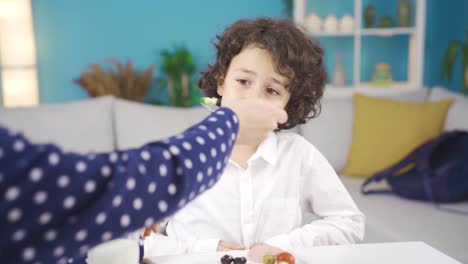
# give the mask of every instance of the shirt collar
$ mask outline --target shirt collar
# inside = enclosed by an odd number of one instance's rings
[[[260,157],[262,158],[271,165],[272,165],[276,162],[277,158],[277,137],[275,132],[271,131],[272,132],[269,132],[267,136],[262,142],[259,146],[256,152],[252,156],[249,160],[254,160]]]

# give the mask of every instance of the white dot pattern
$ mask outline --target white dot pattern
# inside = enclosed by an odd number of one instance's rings
[[[146,151],[141,152],[141,158],[146,161],[150,160],[151,156],[149,152],[150,151],[144,150]]]
[[[176,185],[174,184],[170,184],[168,187],[168,193],[171,195],[175,195],[177,191]]]
[[[141,165],[138,165],[138,170],[140,174],[146,174],[146,168],[143,164],[139,164]]]
[[[66,209],[72,209],[70,208],[74,207],[75,203],[75,198],[73,196],[69,196],[67,197],[66,197],[63,203],[63,207]]]
[[[49,223],[52,218],[52,214],[50,212],[46,212],[42,214],[41,214],[39,218],[39,224],[44,225]]]
[[[131,178],[127,180],[126,186],[129,191],[133,190],[134,189],[136,184],[136,180],[133,178]]]
[[[70,181],[69,177],[65,175],[63,175],[59,177],[57,181],[57,186],[61,188],[63,188],[67,187]]]
[[[22,254],[22,258],[23,260],[28,262],[29,261],[33,260],[35,256],[36,252],[34,248],[30,247],[28,247],[24,249]]]
[[[163,213],[167,211],[168,207],[167,202],[165,201],[160,201],[158,204],[159,211]]]
[[[129,226],[131,219],[130,221],[130,216],[128,214],[124,214],[120,219],[120,223],[121,227],[123,227],[124,228]]]
[[[45,233],[44,238],[45,240],[49,242],[55,240],[57,236],[57,231],[53,230],[49,230]]]
[[[170,160],[171,156],[170,152],[166,150],[164,150],[163,153],[163,155],[166,160]]]
[[[87,168],[87,166],[85,162],[81,161],[77,163],[76,166],[76,171],[80,173],[83,173]]]
[[[183,142],[182,146],[183,146],[185,150],[190,151],[192,148],[191,144],[187,142]]]
[[[76,233],[75,238],[75,240],[80,242],[86,239],[87,235],[87,231],[83,229],[81,230],[80,230]]]
[[[38,168],[35,168],[30,171],[30,180],[33,182],[37,182],[41,180],[43,175],[42,169]]]
[[[159,174],[163,177],[167,176],[167,166],[163,164],[159,166]]]
[[[118,158],[118,154],[114,152],[113,154],[112,152],[109,156],[109,160],[112,164],[113,163],[117,162]]]
[[[156,190],[157,185],[153,182],[149,184],[148,188],[148,192],[151,194],[153,194]]]
[[[49,163],[51,166],[55,166],[59,164],[60,158],[60,157],[57,153],[53,153],[49,155],[48,159]]]
[[[16,231],[15,230],[15,234],[14,232],[12,238],[13,242],[19,242],[23,240],[24,239],[26,235],[26,231],[24,229],[20,229]]]
[[[142,199],[140,198],[136,198],[135,200],[134,198],[133,204],[133,208],[136,210],[140,210],[142,208],[143,204]]]
[[[101,167],[101,175],[104,177],[109,177],[111,174],[111,168],[109,166],[105,165],[106,166]]]
[[[199,156],[200,161],[203,163],[205,163],[207,160],[206,155],[204,153],[200,153]]]
[[[23,151],[25,147],[25,145],[23,141],[19,140],[18,140],[14,142],[13,147],[14,151],[19,152]]]
[[[4,186],[4,192],[1,197],[6,204],[12,204],[2,217],[6,224],[4,238],[10,242],[16,253],[11,256],[15,263],[62,263],[75,262],[71,258],[84,254],[97,243],[122,236],[127,232],[145,226],[149,226],[160,221],[178,208],[185,206],[188,200],[193,200],[199,194],[215,183],[214,177],[209,178],[204,175],[220,174],[228,153],[231,151],[229,143],[233,134],[238,131],[232,110],[223,108],[183,134],[155,144],[147,144],[144,148],[110,153],[80,155],[80,154],[64,152],[52,145],[33,145],[21,134],[11,133],[0,126],[0,162],[7,164],[20,164],[17,169],[23,173],[12,170],[11,175],[0,168],[0,184],[14,182],[14,185]],[[42,159],[36,159],[30,165],[26,155],[30,155],[30,151],[44,155]],[[9,180],[11,176],[24,175],[24,181],[20,178],[14,181]],[[191,179],[185,180],[175,177],[186,177]],[[34,232],[28,232],[33,225]],[[190,186],[185,186],[186,182],[191,182]],[[97,201],[103,206],[95,206]],[[32,244],[23,245],[30,240]],[[181,191],[187,191],[188,196]]]
[[[12,201],[16,199],[19,195],[20,193],[20,189],[18,187],[14,186],[8,189],[5,194],[5,199],[8,201]]]
[[[111,239],[112,237],[112,233],[108,231],[106,232],[104,232],[101,237],[102,242],[103,241],[107,241]]]
[[[202,137],[198,136],[196,138],[197,143],[201,145],[204,145],[205,143],[205,141]]]
[[[59,246],[55,248],[53,252],[53,255],[56,257],[61,257],[64,253],[65,250],[63,246]]]
[[[186,159],[184,162],[185,166],[187,169],[191,169],[193,166],[193,164],[191,160],[190,159]]]
[[[96,217],[96,220],[95,220],[98,225],[102,225],[106,220],[107,217],[105,213],[103,212],[99,213]]]
[[[18,222],[21,218],[22,217],[22,213],[21,209],[17,208],[14,208],[10,210],[7,216],[8,221],[12,223]]]
[[[96,183],[92,180],[88,180],[85,184],[84,189],[86,193],[91,193],[95,191],[96,187]]]

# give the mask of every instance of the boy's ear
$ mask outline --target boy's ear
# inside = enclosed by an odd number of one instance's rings
[[[224,77],[220,77],[218,83],[217,88],[217,92],[219,96],[223,96],[224,90]]]

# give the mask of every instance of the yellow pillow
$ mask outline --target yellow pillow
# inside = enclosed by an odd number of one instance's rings
[[[375,173],[394,164],[403,158],[415,148],[426,141],[440,135],[445,121],[446,115],[454,100],[444,100],[436,102],[402,102],[389,99],[370,97],[358,93],[354,95],[354,122],[352,144],[348,159],[348,163],[341,173],[345,175],[367,177],[371,176]]]

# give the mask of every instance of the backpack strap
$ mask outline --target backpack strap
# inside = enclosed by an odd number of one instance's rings
[[[361,191],[363,194],[386,193],[392,193],[392,190],[366,190],[365,187],[373,182],[379,182],[382,180],[392,176],[399,171],[409,165],[418,161],[420,156],[424,153],[429,146],[426,144],[422,144],[424,145],[419,146],[403,159],[396,164],[388,168],[376,173],[372,176],[365,180],[361,186]]]

